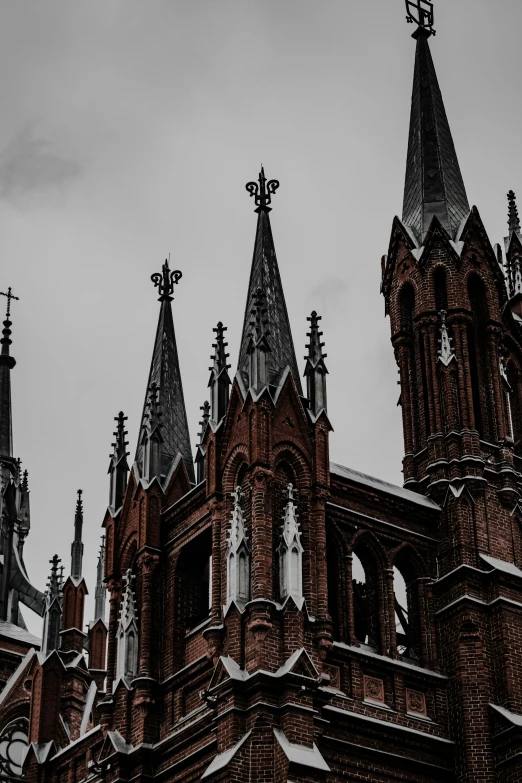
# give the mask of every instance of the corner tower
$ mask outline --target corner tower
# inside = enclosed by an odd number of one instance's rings
[[[470,208],[429,46],[433,18],[421,12],[415,32],[416,50],[402,220],[394,219],[388,256],[383,258],[382,289],[391,323],[392,339],[400,375],[405,454],[403,466],[405,486],[442,499],[450,483],[463,481],[477,485],[485,481],[485,464],[496,473],[498,488],[512,507],[517,494],[513,466],[513,442],[502,365],[504,350],[502,311],[507,299],[503,271],[490,243],[476,207]]]

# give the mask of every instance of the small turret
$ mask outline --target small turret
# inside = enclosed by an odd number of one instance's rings
[[[128,433],[124,426],[127,418],[121,410],[115,420],[117,423],[117,430],[113,433],[116,441],[112,444],[114,451],[110,458],[111,459],[108,471],[110,475],[110,494],[109,505],[114,513],[121,507],[127,484],[129,469],[127,457],[130,453],[125,450],[128,443],[125,438]]]
[[[103,579],[104,579],[104,563],[105,541],[105,536],[102,536],[97,566],[97,573],[95,595],[95,607],[94,620],[105,619],[105,611],[106,591]]]
[[[197,446],[195,461],[196,467],[196,480],[198,484],[204,480],[206,475],[206,448],[204,444],[204,439],[209,420],[210,420],[210,404],[206,400],[200,408],[202,412],[202,419],[200,422],[201,430],[199,434],[199,442]]]
[[[74,540],[71,547],[71,577],[76,580],[80,579],[82,575],[82,565],[84,546],[82,540],[83,517],[82,490],[79,488],[76,508],[74,526]]]
[[[62,610],[63,569],[59,557],[55,554],[51,561],[51,571],[45,595],[45,604],[42,643],[42,651],[45,655],[58,648],[60,644],[60,638]]]
[[[306,363],[304,374],[307,380],[307,394],[311,413],[312,413],[315,419],[323,409],[326,413],[327,407],[326,376],[328,372],[324,360],[327,356],[323,352],[324,342],[320,341],[323,334],[319,329],[318,323],[322,317],[317,315],[316,311],[312,311],[311,316],[306,319],[310,322],[310,332],[306,334],[310,339],[309,343],[306,347],[308,348],[308,355],[305,357]]]
[[[228,344],[224,340],[224,333],[227,329],[220,321],[213,330],[216,334],[216,341],[213,345],[214,353],[211,357],[213,364],[210,368],[211,374],[208,386],[211,388],[211,418],[214,424],[218,425],[225,415],[228,407],[230,380],[228,373],[230,366],[227,362],[229,355],[226,351]]]
[[[514,191],[510,190],[507,195],[508,203],[508,236],[504,239],[506,255],[506,282],[511,310],[516,313],[519,317],[522,315],[522,239],[520,221],[516,201],[516,197]]]

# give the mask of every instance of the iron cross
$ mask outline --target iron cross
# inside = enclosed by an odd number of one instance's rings
[[[407,20],[409,23],[416,22],[419,26],[429,30],[434,34],[433,25],[434,20],[433,3],[431,0],[406,0]]]
[[[9,286],[7,293],[3,292],[0,292],[0,295],[3,295],[7,297],[7,308],[6,317],[9,318],[10,314],[11,301],[12,299],[17,300],[20,298],[12,294],[12,290]]]

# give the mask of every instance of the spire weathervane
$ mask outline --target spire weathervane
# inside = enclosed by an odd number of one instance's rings
[[[12,289],[10,286],[7,291],[7,293],[3,292],[0,292],[0,295],[6,296],[7,298],[7,304],[6,319],[10,319],[10,314],[11,300],[19,300],[19,297],[16,296],[12,294]]]
[[[405,0],[407,13],[406,19],[408,23],[416,23],[420,29],[421,27],[430,34],[436,35],[433,26],[434,21],[433,2],[430,0]]]
[[[259,212],[263,211],[268,212],[272,209],[268,206],[271,202],[271,197],[279,187],[279,181],[275,180],[271,180],[267,182],[264,172],[263,166],[261,166],[261,170],[258,178],[258,182],[248,182],[245,186],[251,197],[254,196],[257,209],[254,211]]]
[[[168,260],[166,259],[162,267],[162,273],[157,272],[151,275],[151,280],[158,289],[160,294],[159,301],[172,301],[173,297],[174,285],[177,284],[182,275],[181,271],[177,270],[170,271]]]

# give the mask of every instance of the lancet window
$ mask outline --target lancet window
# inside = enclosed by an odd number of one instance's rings
[[[250,598],[250,577],[251,573],[250,564],[250,543],[246,531],[242,505],[243,492],[239,484],[232,494],[234,502],[228,535],[227,558],[227,602],[234,601],[242,607]]]
[[[475,425],[480,437],[489,440],[493,439],[491,427],[488,367],[487,342],[487,328],[488,310],[485,292],[483,283],[476,275],[472,275],[469,280],[468,287],[469,298],[472,315],[472,322],[468,328],[468,345]]]
[[[129,568],[124,577],[124,588],[118,625],[117,636],[117,679],[122,678],[128,681],[132,680],[138,673],[138,636],[137,617],[133,587],[135,578]]]
[[[281,599],[285,599],[291,595],[298,604],[303,599],[302,571],[302,565],[303,547],[301,543],[301,533],[297,515],[295,499],[295,490],[293,484],[289,483],[287,487],[287,500],[284,511],[280,542],[278,547],[279,563],[279,590]]]

